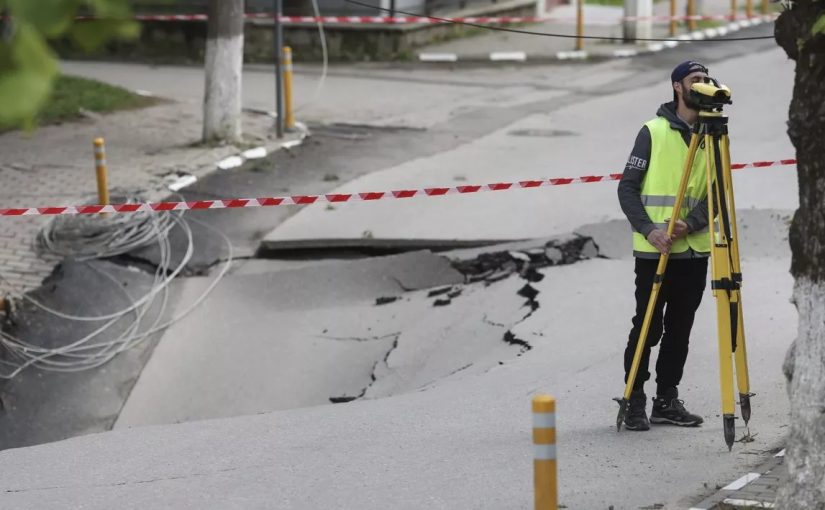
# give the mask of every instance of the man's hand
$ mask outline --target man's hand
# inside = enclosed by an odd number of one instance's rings
[[[654,229],[648,234],[647,239],[653,246],[663,254],[669,253],[672,245],[672,239],[668,236],[666,231],[661,229]]]
[[[673,240],[677,240],[683,238],[687,236],[689,232],[689,228],[685,221],[677,220],[674,226],[673,237],[672,235]]]

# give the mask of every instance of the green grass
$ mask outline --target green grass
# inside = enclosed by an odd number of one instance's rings
[[[783,5],[779,2],[771,2],[768,6],[768,14],[772,14],[781,13],[784,9]],[[761,0],[753,0],[752,8],[754,15],[762,15],[761,7],[762,3]],[[745,0],[739,0],[738,2],[737,9],[740,13],[744,13],[747,9],[747,5]]]
[[[585,0],[585,4],[590,5],[614,6],[619,7],[624,7],[624,0]]]
[[[48,124],[73,120],[79,118],[81,109],[97,113],[101,113],[145,107],[155,103],[154,99],[141,96],[122,88],[83,78],[61,75],[56,81],[54,90],[51,98],[44,109],[38,117],[38,123]]]
[[[102,113],[146,107],[158,103],[156,99],[141,96],[122,88],[83,78],[62,75],[57,78],[51,98],[35,119],[35,125],[47,125],[73,121],[82,118],[82,110],[98,113]],[[0,125],[0,131],[9,131],[19,126],[6,126]]]
[[[728,22],[724,22],[717,20],[697,20],[696,22],[697,30],[702,30],[712,28],[716,28],[724,25]]]

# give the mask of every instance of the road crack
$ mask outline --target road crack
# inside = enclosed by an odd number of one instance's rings
[[[358,395],[352,396],[330,397],[330,402],[335,403],[345,403],[353,401],[363,397],[366,393],[377,381],[376,372],[381,364],[383,363],[385,369],[389,371],[388,360],[391,355],[398,347],[401,334],[400,332],[392,334],[373,338],[373,340],[384,339],[391,337],[395,337],[391,346],[382,359],[374,363],[370,376],[370,383],[365,387],[361,391]]]

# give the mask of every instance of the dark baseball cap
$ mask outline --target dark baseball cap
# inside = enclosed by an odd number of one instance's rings
[[[695,72],[704,72],[705,74],[709,74],[708,68],[702,64],[695,61],[689,60],[678,65],[673,71],[671,75],[671,82],[680,82],[689,75]]]

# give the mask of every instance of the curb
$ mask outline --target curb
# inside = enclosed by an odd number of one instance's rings
[[[302,145],[311,134],[306,124],[296,121],[294,130],[301,134],[297,139],[267,144],[243,151],[215,162],[214,166],[219,170],[228,170],[240,167],[250,160],[262,159],[280,150],[289,150]],[[164,184],[169,191],[177,192],[197,182],[199,177],[186,172],[175,172]],[[243,108],[243,111],[271,117],[276,120],[277,113],[259,109]],[[143,97],[159,97],[151,91],[137,89],[132,92]]]
[[[778,486],[784,475],[777,473],[778,469],[784,467],[784,461],[785,449],[782,449],[767,461],[754,470],[731,482],[716,493],[693,506],[688,510],[716,510],[721,503],[727,507],[754,509],[758,508],[771,509],[776,508],[775,502]]]
[[[737,21],[724,26],[699,30],[678,36],[673,40],[650,44],[646,48],[634,49],[619,49],[612,52],[604,52],[592,53],[585,50],[579,51],[561,51],[551,55],[534,55],[531,59],[525,51],[499,51],[491,52],[486,55],[460,55],[448,52],[423,52],[418,54],[418,61],[424,63],[491,62],[504,62],[551,61],[584,60],[594,58],[627,58],[656,53],[670,48],[674,48],[685,42],[718,38],[734,32],[774,21],[776,17],[769,15],[765,15],[746,20]]]
[[[301,134],[297,139],[263,145],[226,157],[214,163],[214,167],[218,170],[224,171],[234,169],[242,166],[249,161],[254,160],[262,159],[280,150],[290,150],[303,144],[306,138],[310,136],[310,132],[306,125],[296,121],[296,131]],[[198,177],[188,173],[178,173],[177,178],[166,183],[166,187],[171,191],[177,192],[197,182]]]

